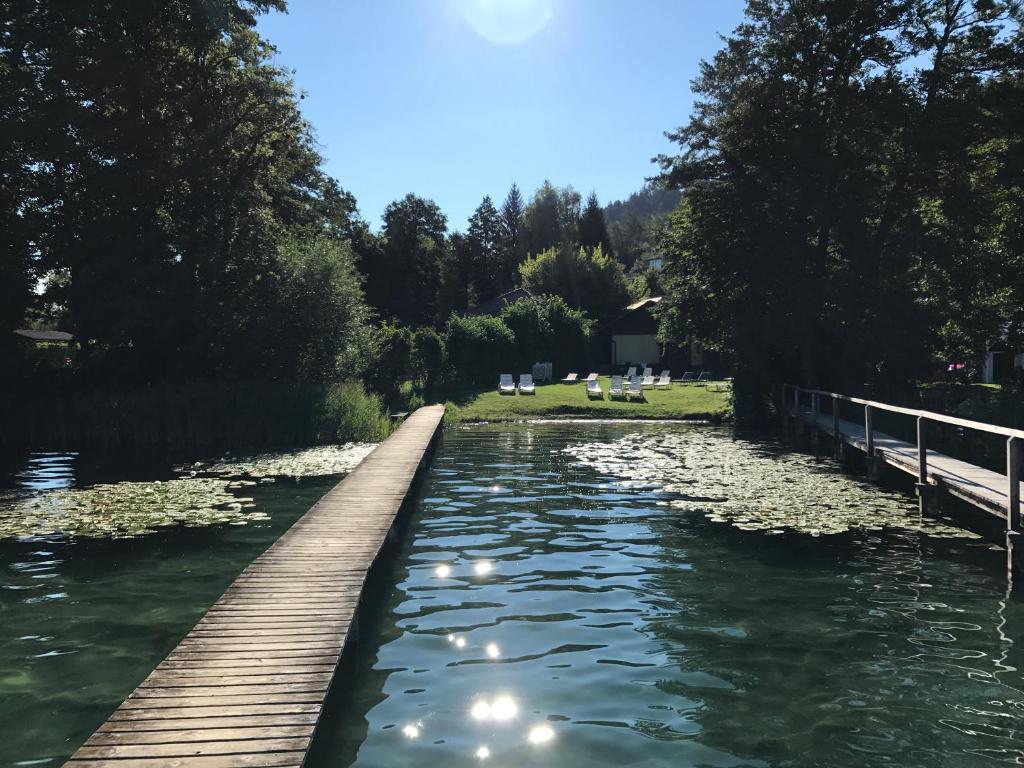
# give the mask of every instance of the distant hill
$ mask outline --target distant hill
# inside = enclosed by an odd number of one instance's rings
[[[671,212],[678,206],[681,196],[681,192],[676,190],[666,190],[647,185],[639,191],[632,194],[624,201],[615,201],[605,206],[604,210],[606,222],[610,225],[623,220],[631,216],[642,219]]]
[[[681,192],[674,190],[665,190],[648,185],[629,196],[626,200],[612,202],[604,208],[605,217],[614,252],[628,270],[636,265],[638,269],[653,255],[653,233],[665,216],[677,207],[681,198]]]

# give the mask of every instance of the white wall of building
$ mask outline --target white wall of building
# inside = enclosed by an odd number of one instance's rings
[[[655,362],[661,359],[661,352],[657,338],[654,334],[634,335],[619,334],[621,335],[612,335],[614,357],[613,364],[619,364],[645,362]]]

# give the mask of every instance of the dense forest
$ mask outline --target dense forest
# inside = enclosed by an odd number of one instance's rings
[[[953,369],[976,373],[989,344],[1018,351],[1024,326],[1024,44],[1020,3],[989,0],[750,0],[744,20],[692,85],[699,98],[689,123],[670,134],[681,152],[661,158],[662,182],[685,193],[660,240],[665,267],[661,278],[669,297],[662,320],[665,338],[692,336],[729,351],[738,365],[737,379],[751,395],[767,393],[782,379],[839,388],[894,393]]]
[[[526,195],[514,183],[504,196],[485,196],[465,225],[450,222],[435,201],[410,193],[389,204],[378,227],[361,217],[355,198],[325,173],[294,84],[255,29],[260,14],[284,10],[284,0],[112,0],[102,3],[24,1],[7,3],[0,33],[0,299],[0,380],[11,442],[73,442],[107,429],[110,444],[133,442],[138,426],[163,416],[150,442],[233,442],[232,423],[258,412],[262,429],[244,436],[249,443],[371,436],[387,428],[381,404],[405,407],[464,383],[481,383],[499,366],[555,356],[562,365],[587,365],[591,331],[634,299],[662,293],[661,337],[668,350],[699,341],[735,364],[742,399],[762,403],[786,379],[856,390],[898,390],[932,378],[950,362],[976,368],[993,341],[1016,348],[1024,332],[1024,81],[1020,5],[986,0],[749,0],[745,18],[693,84],[699,99],[688,124],[669,134],[680,152],[658,158],[662,172],[631,197],[603,207],[597,196],[547,182]],[[43,367],[11,331],[23,327],[57,328],[75,335],[75,351],[62,368]],[[474,313],[475,306],[520,286],[532,293],[490,318]]]

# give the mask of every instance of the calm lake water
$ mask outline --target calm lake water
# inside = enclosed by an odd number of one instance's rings
[[[651,766],[983,766],[1024,762],[1024,687],[1020,600],[1007,595],[1003,554],[953,520],[919,519],[915,499],[762,441],[736,440],[725,430],[677,425],[571,423],[466,427],[444,435],[398,554],[376,573],[361,623],[361,643],[344,659],[309,766]],[[252,499],[247,524],[166,530],[125,540],[42,537],[0,545],[0,765],[59,764],[166,654],[238,572],[337,478],[231,488]],[[43,494],[84,480],[74,458],[39,456],[8,484],[52,484],[23,494]]]

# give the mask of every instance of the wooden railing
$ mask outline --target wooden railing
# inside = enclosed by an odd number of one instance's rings
[[[1007,441],[1006,466],[1007,490],[1007,527],[1015,532],[1021,528],[1020,511],[1020,466],[1024,441],[1024,431],[970,420],[930,411],[909,408],[832,392],[784,384],[782,388],[782,413],[784,418],[791,404],[795,415],[800,412],[801,394],[810,396],[811,411],[816,415],[821,413],[821,398],[827,398],[832,401],[833,435],[836,440],[841,439],[839,425],[839,402],[847,402],[864,406],[865,445],[867,456],[875,456],[873,414],[875,410],[915,417],[917,430],[916,443],[918,458],[918,482],[923,485],[927,483],[928,462],[927,457],[927,422],[934,422],[1006,437]]]

